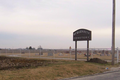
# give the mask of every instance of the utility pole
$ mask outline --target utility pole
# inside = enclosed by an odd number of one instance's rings
[[[117,0],[113,0],[113,9],[112,22],[112,65],[114,65],[114,61],[115,51],[115,1]]]

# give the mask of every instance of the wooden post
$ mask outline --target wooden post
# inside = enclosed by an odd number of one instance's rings
[[[77,62],[77,41],[75,41],[75,59]]]
[[[87,61],[89,61],[89,40],[87,40]]]
[[[114,65],[114,61],[115,51],[115,0],[113,0],[113,9],[112,22],[112,65]]]

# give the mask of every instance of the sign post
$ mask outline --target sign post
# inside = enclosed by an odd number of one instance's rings
[[[75,60],[77,60],[77,41],[75,41]]]
[[[89,61],[89,40],[87,40],[87,61]]]
[[[77,60],[77,41],[87,41],[87,61],[89,61],[89,40],[91,40],[91,31],[86,29],[79,29],[73,32],[73,41],[75,41],[75,60]]]

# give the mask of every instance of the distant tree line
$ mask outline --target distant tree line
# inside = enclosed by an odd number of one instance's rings
[[[31,46],[27,47],[26,48],[26,49],[33,50],[34,50],[36,49]]]

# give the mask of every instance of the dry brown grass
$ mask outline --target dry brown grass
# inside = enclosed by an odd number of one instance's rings
[[[63,78],[73,77],[87,75],[91,74],[100,73],[104,71],[105,71],[106,66],[109,67],[111,67],[111,65],[103,65],[95,63],[91,63],[79,61],[69,61],[57,60],[56,59],[57,63],[48,65],[46,66],[42,66],[35,68],[31,68],[27,69],[25,68],[21,69],[9,70],[1,70],[0,73],[0,80],[55,80]]]

